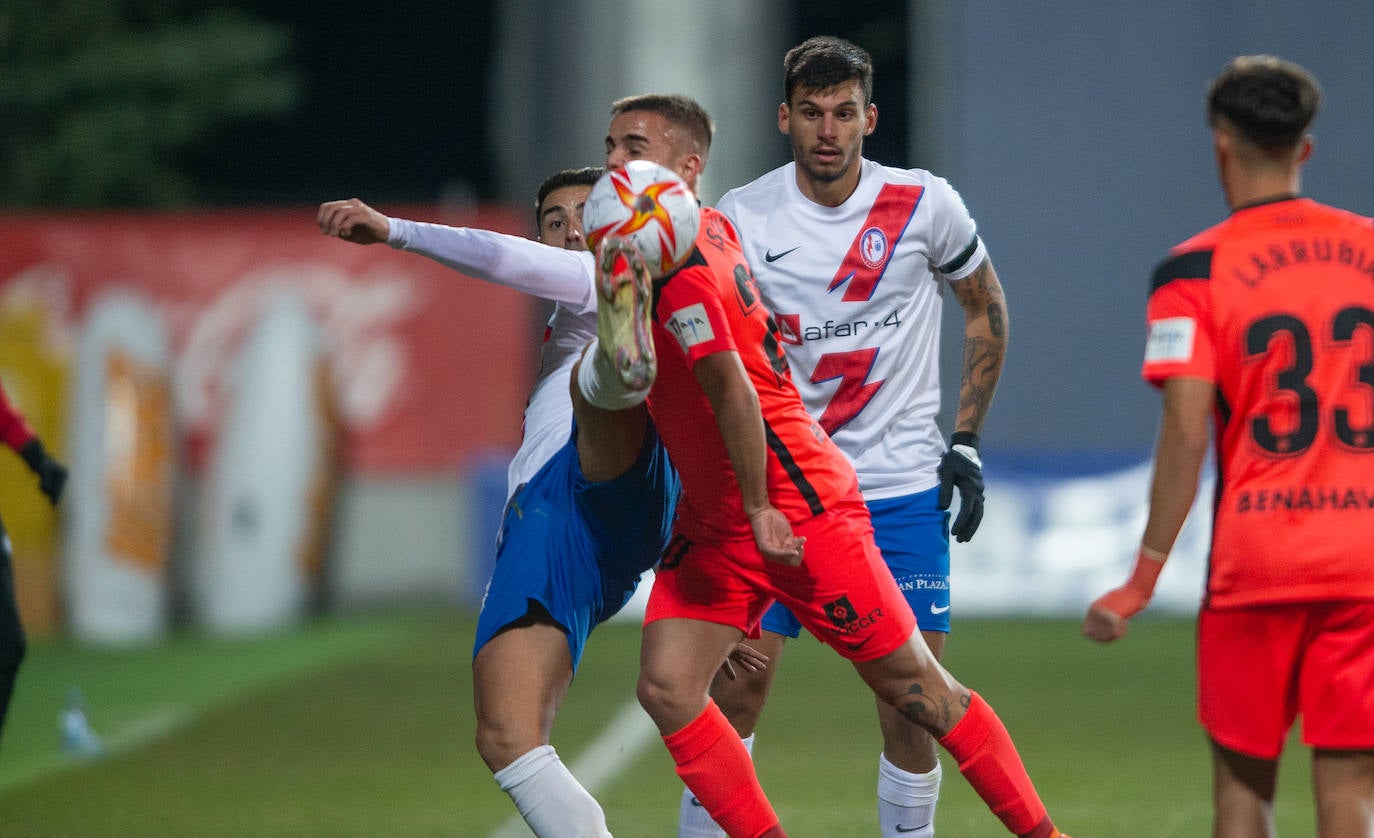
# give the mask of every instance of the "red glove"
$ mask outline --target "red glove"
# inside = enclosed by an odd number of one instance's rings
[[[1109,642],[1118,639],[1126,633],[1128,620],[1145,608],[1152,596],[1159,575],[1168,556],[1141,544],[1132,574],[1125,585],[1108,592],[1093,602],[1083,623],[1083,633],[1090,638],[1104,642]]]

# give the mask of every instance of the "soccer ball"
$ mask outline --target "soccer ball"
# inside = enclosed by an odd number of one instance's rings
[[[700,223],[700,208],[693,193],[679,176],[664,166],[645,160],[634,160],[619,169],[606,171],[592,188],[583,211],[583,221],[587,242],[594,253],[608,235],[628,240],[638,249],[651,276],[657,279],[680,267],[692,252]]]

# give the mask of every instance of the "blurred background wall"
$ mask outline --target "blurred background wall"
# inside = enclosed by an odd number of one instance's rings
[[[14,0],[0,8],[0,234],[9,242],[0,258],[0,378],[62,455],[75,452],[70,383],[94,299],[111,288],[144,295],[167,329],[177,486],[169,573],[201,554],[219,418],[197,394],[207,380],[230,386],[268,285],[303,290],[321,342],[340,433],[325,545],[335,601],[355,603],[424,597],[476,602],[501,501],[504,461],[515,444],[545,307],[465,280],[412,256],[325,240],[313,229],[315,205],[354,195],[390,213],[487,226],[527,236],[533,187],[554,169],[599,163],[610,101],[649,90],[692,94],[715,116],[717,135],[702,192],[707,201],[789,159],[776,127],[783,51],[813,33],[847,36],[874,54],[879,124],[865,152],[885,164],[930,168],[956,185],[978,222],[1008,294],[1014,341],[984,438],[990,483],[988,517],[977,540],[956,550],[956,588],[977,608],[1077,609],[1079,591],[1115,579],[1138,534],[1158,399],[1138,378],[1148,274],[1168,247],[1224,215],[1201,105],[1206,83],[1233,54],[1271,51],[1313,69],[1328,94],[1305,187],[1314,198],[1374,214],[1366,145],[1374,124],[1365,89],[1374,72],[1374,6],[1362,0],[1162,2],[1124,7],[1077,0],[941,3],[930,0],[637,0],[466,0],[447,4],[154,0],[60,3]],[[65,541],[19,465],[4,463],[0,511],[13,529],[28,592],[54,590]],[[1206,532],[1190,537],[1190,572],[1175,579],[1180,608],[1196,598]],[[959,316],[946,311],[944,372],[948,394],[957,386]],[[59,613],[62,596],[45,592],[25,606],[30,615]],[[1013,595],[1027,587],[1047,590],[1043,599]]]

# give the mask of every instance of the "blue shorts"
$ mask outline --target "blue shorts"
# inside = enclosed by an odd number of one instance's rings
[[[949,579],[950,559],[948,529],[949,512],[938,508],[938,487],[916,494],[867,502],[877,544],[902,593],[915,614],[920,630],[949,633],[950,628],[950,598]],[[801,623],[783,604],[775,603],[766,611],[761,624],[761,629],[794,638],[800,635]]]
[[[680,487],[679,479],[651,423],[637,461],[627,472],[608,482],[589,482],[581,472],[575,444],[576,427],[569,441],[508,501],[497,546],[497,558],[478,619],[473,656],[503,628],[527,615],[537,604],[566,631],[575,672],[591,629],[619,611],[634,593],[642,573],[654,565],[669,537]]]

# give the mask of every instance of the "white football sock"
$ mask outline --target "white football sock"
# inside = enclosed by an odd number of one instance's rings
[[[918,774],[905,771],[895,766],[882,754],[879,761],[878,806],[881,835],[885,838],[931,838],[935,835],[934,818],[942,774],[939,760],[930,772]]]
[[[643,402],[648,394],[648,388],[636,390],[628,388],[603,353],[599,351],[597,339],[593,339],[583,352],[578,372],[578,388],[589,403],[604,410],[620,410],[633,407]]]
[[[681,800],[677,838],[727,838],[726,833],[717,825],[704,808],[695,798],[689,789],[684,788]],[[751,754],[755,736],[752,734],[742,740],[746,750]]]
[[[602,808],[565,767],[550,744],[530,750],[493,775],[499,786],[509,795],[526,823],[538,838],[611,838]]]

